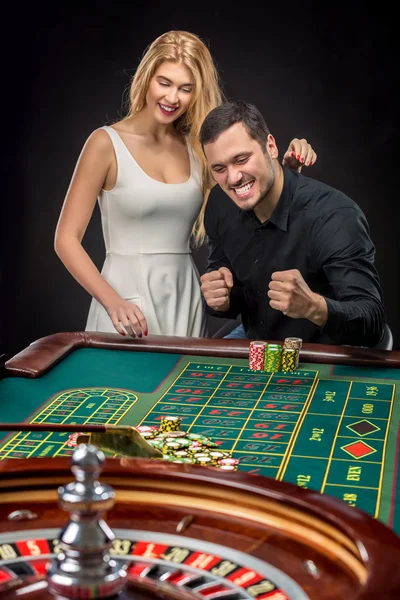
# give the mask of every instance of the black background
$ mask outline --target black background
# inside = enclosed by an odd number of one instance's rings
[[[389,323],[394,335],[394,348],[400,348],[400,321],[396,292],[400,232],[397,223],[399,193],[397,179],[398,36],[394,16],[383,3],[372,4],[370,9],[360,3],[264,3],[252,7],[251,3],[192,3],[89,2],[75,3],[48,3],[27,6],[9,5],[3,23],[2,162],[3,166],[1,220],[1,349],[10,356],[41,336],[60,331],[81,330],[85,327],[90,298],[67,272],[53,251],[54,230],[74,166],[85,141],[91,131],[122,116],[124,93],[145,49],[157,36],[171,29],[184,29],[197,34],[209,45],[220,72],[226,96],[248,100],[259,106],[282,154],[293,137],[306,137],[318,153],[317,164],[305,173],[345,192],[360,205],[367,216],[375,246]],[[104,248],[97,206],[83,244],[100,269],[104,258]],[[200,270],[204,269],[206,252],[204,248],[195,255]],[[215,331],[215,319],[210,326]]]

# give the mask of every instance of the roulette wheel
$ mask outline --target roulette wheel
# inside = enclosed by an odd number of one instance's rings
[[[287,600],[400,598],[400,539],[386,526],[363,512],[336,499],[283,482],[242,472],[224,472],[215,468],[138,458],[106,458],[95,446],[82,444],[74,450],[72,458],[5,460],[0,463],[0,595],[1,599],[48,600],[55,598],[98,598],[186,600]]]

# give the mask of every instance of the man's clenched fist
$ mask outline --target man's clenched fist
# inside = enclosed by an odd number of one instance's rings
[[[285,315],[294,319],[303,318],[309,320],[320,327],[326,324],[327,316],[327,303],[323,297],[311,291],[300,272],[296,269],[283,271],[273,273],[269,285],[268,295],[270,299],[269,303],[272,308],[280,311]]]
[[[233,276],[229,269],[225,267],[222,267],[215,271],[203,274],[200,279],[201,283],[201,291],[208,306],[215,310],[224,312],[228,310],[230,306],[230,292],[233,286]]]

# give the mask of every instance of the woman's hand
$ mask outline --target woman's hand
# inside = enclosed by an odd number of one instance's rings
[[[282,165],[292,170],[294,170],[300,173],[303,166],[310,166],[316,163],[317,156],[312,147],[307,141],[306,139],[302,139],[294,138],[290,143],[288,148],[283,157]]]
[[[143,333],[146,337],[148,333],[148,328],[146,320],[143,314],[137,305],[124,300],[120,298],[109,305],[105,307],[117,332],[124,336],[128,333],[132,337],[142,337]]]

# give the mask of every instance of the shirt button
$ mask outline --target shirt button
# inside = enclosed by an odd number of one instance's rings
[[[258,294],[256,295],[260,295],[261,294],[261,290],[257,289],[256,293]]]
[[[262,321],[261,319],[260,324],[263,325],[264,323],[263,319]]]
[[[259,263],[259,259],[255,259],[254,262],[254,264],[258,264]]]

